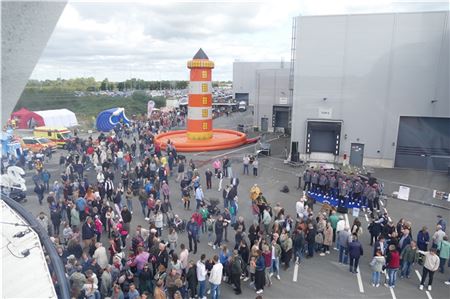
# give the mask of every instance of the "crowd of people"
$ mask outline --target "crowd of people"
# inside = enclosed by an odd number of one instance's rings
[[[408,279],[414,262],[423,265],[421,290],[428,276],[427,288],[431,290],[434,272],[443,271],[449,258],[450,250],[445,221],[441,216],[434,232],[430,234],[425,227],[413,239],[412,222],[402,219],[395,225],[387,214],[379,211],[380,187],[353,175],[310,168],[304,173],[304,190],[359,201],[370,209],[372,217],[368,230],[373,251],[364,253],[361,237],[365,229],[357,217],[350,226],[334,207],[314,212],[314,200],[302,195],[295,204],[295,214],[290,212],[294,207],[272,202],[262,192],[263,187],[256,184],[244,196],[240,196],[239,177],[249,174],[250,167],[255,178],[258,174],[258,159],[246,154],[239,163],[228,157],[214,160],[204,173],[200,172],[195,162],[177,153],[176,147],[169,142],[164,152],[154,141],[154,136],[164,128],[160,121],[141,121],[135,122],[131,127],[118,125],[112,134],[100,134],[98,138],[83,139],[76,136],[67,153],[60,158],[61,177],[51,182],[51,176],[42,160],[33,177],[39,202],[48,206],[48,213],[42,212],[37,217],[38,222],[47,229],[65,266],[73,297],[94,299],[107,298],[205,298],[209,295],[214,299],[221,297],[221,286],[226,284],[233,288],[236,295],[242,294],[243,282],[254,290],[257,296],[263,296],[264,289],[281,279],[281,269],[288,270],[293,263],[302,263],[304,259],[329,256],[333,249],[337,251],[338,261],[348,265],[350,273],[358,273],[361,255],[367,255],[373,272],[371,284],[375,287],[380,287],[382,273],[386,273],[386,286],[396,287],[398,272],[401,278]],[[203,186],[207,189],[217,189],[222,196],[223,203],[205,198]],[[205,242],[215,252],[209,256],[202,251],[198,260],[194,259],[199,242]],[[239,204],[250,204],[252,213],[252,220],[239,214]],[[177,214],[183,207],[191,215],[185,220]],[[149,225],[131,225],[135,216]],[[179,240],[180,234],[187,234],[187,243]]]

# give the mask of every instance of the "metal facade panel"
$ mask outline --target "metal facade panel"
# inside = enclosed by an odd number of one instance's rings
[[[329,111],[329,119],[340,119],[344,121],[342,134],[347,136],[341,143],[341,155],[345,152],[349,153],[351,142],[361,142],[365,144],[365,157],[394,160],[399,119],[401,115],[450,117],[450,109],[448,63],[448,51],[449,35],[448,11],[443,12],[395,13],[333,16],[297,17],[296,59],[294,84],[293,122],[292,141],[305,142],[307,118],[320,118],[318,111]]]

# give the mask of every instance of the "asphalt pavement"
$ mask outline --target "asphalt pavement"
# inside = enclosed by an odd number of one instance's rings
[[[372,249],[369,245],[369,235],[367,231],[368,219],[362,212],[359,217],[362,221],[364,230],[361,241],[364,246],[364,254],[360,261],[359,275],[349,273],[347,265],[338,264],[337,251],[331,250],[330,254],[323,257],[316,255],[312,258],[301,263],[297,270],[292,263],[288,271],[281,270],[279,282],[274,276],[272,286],[265,288],[263,298],[421,298],[449,298],[450,287],[444,284],[445,280],[450,278],[450,269],[446,267],[446,274],[436,273],[432,292],[428,292],[418,290],[419,280],[415,270],[421,271],[421,267],[416,264],[410,279],[398,279],[396,288],[391,290],[383,286],[376,288],[371,286],[371,271],[369,265]],[[232,161],[233,172],[241,179],[238,190],[239,204],[239,214],[245,217],[247,227],[251,226],[252,219],[250,207],[249,191],[251,186],[257,182],[268,200],[273,204],[279,202],[289,214],[295,216],[295,202],[302,192],[296,189],[298,182],[298,175],[303,172],[303,167],[292,167],[283,163],[281,150],[277,150],[271,157],[261,157],[258,177],[242,174],[242,158],[244,154],[256,152],[258,146],[251,144],[235,149],[216,152],[191,153],[186,155],[187,159],[193,159],[202,175],[208,168],[212,169],[212,161],[217,158],[229,157]],[[383,206],[395,223],[402,217],[413,222],[413,237],[417,235],[418,230],[425,224],[433,232],[437,220],[436,215],[441,214],[449,222],[449,211],[395,199],[389,199]],[[250,125],[252,118],[251,111],[242,113],[234,113],[228,117],[223,117],[214,121],[215,127],[234,128],[240,123]],[[49,214],[47,205],[40,206],[33,191],[32,172],[27,170],[26,183],[28,190],[28,201],[22,204],[36,216],[42,211]],[[188,220],[193,211],[185,211],[180,198],[179,185],[172,176],[169,180],[171,191],[171,202],[175,213]],[[209,257],[220,252],[208,246],[206,236],[201,235],[197,255],[190,254],[189,259],[198,260],[203,252]],[[44,164],[52,175],[51,182],[60,178],[59,157],[64,151],[58,150],[50,162]],[[202,180],[203,189],[207,199],[217,198],[221,200],[219,207],[223,208],[222,193],[217,190],[218,180],[213,180],[213,189],[207,190],[203,175]],[[139,224],[146,227],[147,225],[141,212],[138,200],[134,198],[132,228]],[[282,149],[290,142],[287,138],[276,134],[268,134],[267,139],[274,144],[273,148]],[[255,298],[256,294],[247,281],[242,283],[242,298]],[[221,287],[221,298],[231,298],[236,296],[230,286],[223,283]],[[229,247],[234,247],[234,231],[228,230]],[[178,244],[188,244],[186,234],[179,234]],[[87,175],[90,182],[95,182],[95,175],[92,169]],[[286,184],[290,189],[290,193],[283,193],[279,191]],[[320,211],[320,205],[315,205],[314,212]],[[351,224],[354,219],[349,213],[348,219]],[[168,231],[163,230],[163,240]],[[107,240],[103,237],[102,241],[106,244]],[[225,179],[224,185],[230,182]]]

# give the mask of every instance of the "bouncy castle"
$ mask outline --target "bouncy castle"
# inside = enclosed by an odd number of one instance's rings
[[[105,110],[99,113],[96,120],[96,127],[98,131],[104,132],[108,132],[112,130],[118,123],[128,124],[130,123],[129,119],[126,116],[124,112],[124,108],[110,108],[112,109]]]

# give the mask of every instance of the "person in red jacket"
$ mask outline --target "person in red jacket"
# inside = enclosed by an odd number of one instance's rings
[[[202,226],[203,219],[202,215],[198,212],[194,212],[192,216],[197,223],[199,228],[203,227]],[[200,238],[201,230],[199,230],[197,237],[197,242],[200,243]]]
[[[400,267],[400,255],[398,251],[397,250],[395,245],[390,245],[389,247],[389,251],[387,254],[386,262],[387,266],[388,280],[388,284],[384,285],[390,288],[394,288],[396,283],[397,277],[397,273]]]

